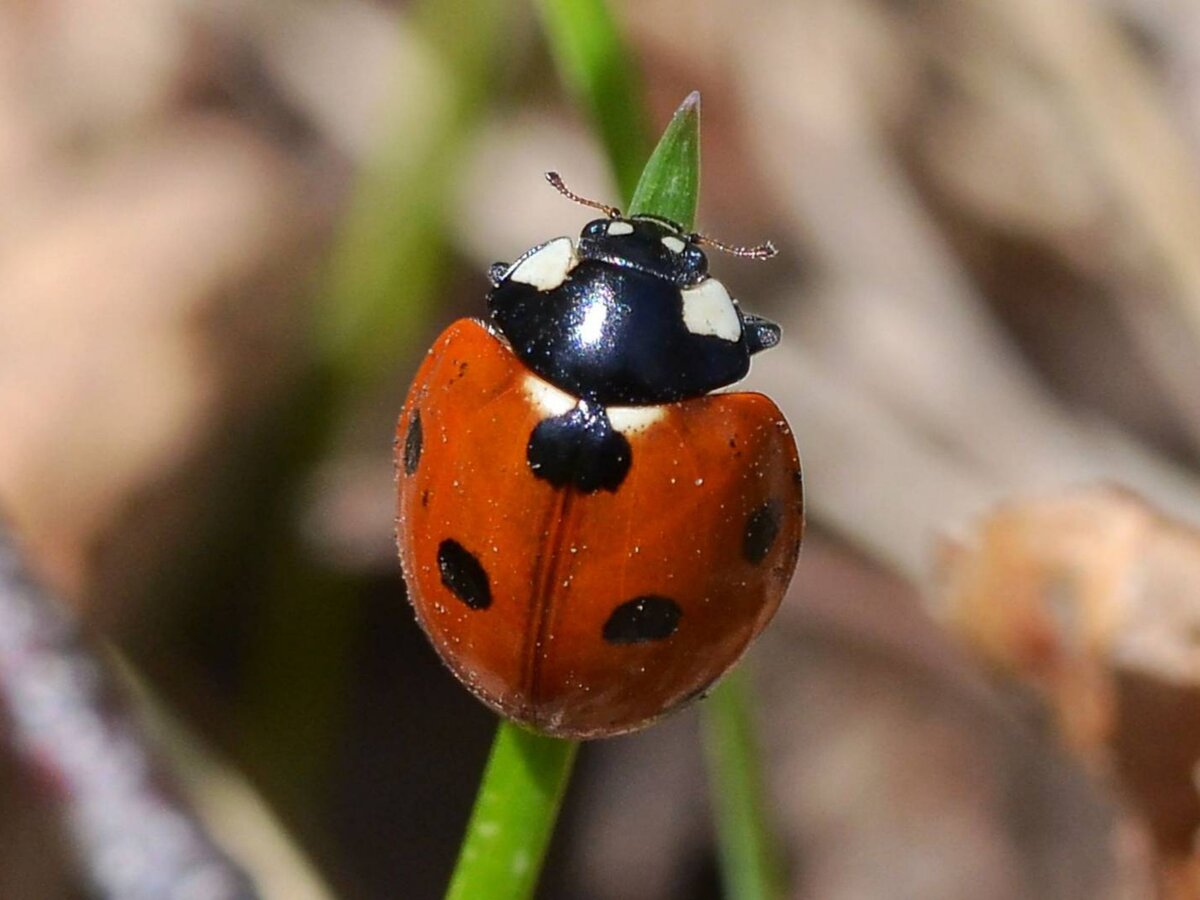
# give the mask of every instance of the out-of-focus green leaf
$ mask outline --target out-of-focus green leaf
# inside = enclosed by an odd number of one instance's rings
[[[608,6],[603,0],[539,0],[538,6],[550,49],[563,80],[592,119],[604,147],[622,196],[627,200],[632,194],[649,149],[649,133],[636,61],[620,35]]]

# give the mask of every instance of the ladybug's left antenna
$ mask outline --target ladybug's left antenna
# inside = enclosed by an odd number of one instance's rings
[[[611,218],[618,218],[622,215],[619,209],[578,195],[568,189],[561,177],[556,171],[545,172],[545,178],[559,193],[578,204],[600,210]]]

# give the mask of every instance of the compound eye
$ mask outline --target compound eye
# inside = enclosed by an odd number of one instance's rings
[[[694,243],[689,243],[680,256],[680,265],[685,272],[697,276],[701,276],[707,273],[707,258],[704,252]]]
[[[582,237],[603,237],[607,232],[608,226],[611,220],[609,219],[602,219],[590,222],[585,226],[582,232]]]

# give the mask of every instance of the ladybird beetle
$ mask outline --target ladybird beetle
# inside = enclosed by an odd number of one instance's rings
[[[742,311],[720,282],[708,274],[703,244],[759,259],[774,254],[774,247],[732,248],[653,215],[630,215],[572,194],[553,172],[546,176],[565,196],[606,213],[585,226],[578,241],[559,236],[490,271],[489,320],[459,319],[440,336],[419,368],[396,428],[397,538],[405,580],[417,618],[445,663],[478,698],[503,715],[548,735],[579,739],[609,736],[640,728],[706,691],[737,659],[774,614],[795,569],[803,527],[802,484],[796,442],[773,401],[758,393],[712,393],[744,377],[752,355],[779,342],[779,326]]]

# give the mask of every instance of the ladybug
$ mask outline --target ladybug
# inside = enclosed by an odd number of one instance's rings
[[[775,613],[797,562],[803,527],[802,483],[797,449],[789,426],[773,401],[758,393],[713,393],[745,376],[752,356],[780,341],[778,325],[742,311],[721,283],[709,275],[703,244],[759,259],[774,254],[774,247],[732,248],[653,215],[630,215],[571,193],[554,172],[546,177],[563,195],[606,214],[585,226],[577,242],[562,236],[536,246],[512,263],[492,266],[487,321],[464,319],[451,324],[426,355],[412,385],[396,428],[397,534],[404,577],[418,620],[447,666],[484,704],[533,730],[573,740],[609,736],[641,728],[706,691],[732,665]]]

